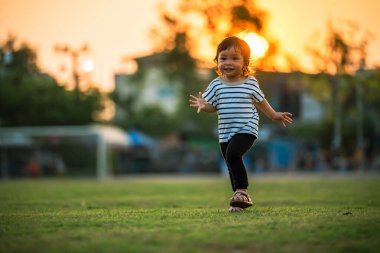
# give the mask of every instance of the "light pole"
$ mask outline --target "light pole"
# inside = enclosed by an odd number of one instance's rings
[[[361,87],[364,82],[365,82],[366,74],[365,68],[366,64],[366,48],[367,42],[365,41],[358,47],[360,58],[358,71],[357,69],[355,75],[356,76],[355,81],[356,104],[357,114],[356,126],[357,138],[356,150],[357,154],[358,164],[358,170],[363,172],[364,168],[365,158],[365,153],[363,127],[363,103]]]
[[[75,48],[70,47],[69,45],[65,45],[61,46],[62,45],[57,45],[55,46],[55,50],[56,52],[70,55],[72,63],[72,75],[75,89],[77,94],[79,94],[80,82],[79,59],[80,55],[89,51],[88,45],[84,43],[82,47],[77,49]]]
[[[357,76],[357,80],[355,82],[356,99],[357,115],[356,127],[357,131],[357,145],[358,158],[358,168],[361,172],[364,168],[364,147],[363,126],[363,105],[361,92],[362,76],[363,74],[361,68],[360,70],[356,72]]]

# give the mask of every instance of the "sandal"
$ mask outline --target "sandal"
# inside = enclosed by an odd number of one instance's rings
[[[230,201],[230,206],[232,207],[247,208],[253,205],[253,203],[250,197],[247,192],[241,191],[235,191],[234,195],[233,196]]]

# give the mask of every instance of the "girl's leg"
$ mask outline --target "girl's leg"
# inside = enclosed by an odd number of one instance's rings
[[[220,146],[223,157],[226,163],[228,168],[229,176],[231,184],[232,190],[235,191],[236,191],[236,188],[234,187],[233,178],[230,167],[228,164],[226,157],[226,152],[229,142],[225,142],[227,143],[220,143]]]
[[[246,169],[243,162],[243,156],[252,146],[257,137],[249,134],[237,134],[231,138],[231,139],[227,144],[225,149],[224,156],[228,166],[232,185],[234,192],[238,189],[247,189],[248,185],[248,179]],[[223,153],[223,147],[222,150]]]

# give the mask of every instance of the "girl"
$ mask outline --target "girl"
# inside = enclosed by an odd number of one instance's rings
[[[258,136],[258,130],[259,116],[256,108],[263,112],[268,118],[285,126],[292,123],[292,114],[288,112],[277,112],[273,109],[265,98],[256,79],[250,75],[249,69],[250,61],[250,48],[246,42],[236,37],[228,37],[219,44],[214,61],[217,63],[217,72],[219,76],[210,83],[204,93],[199,92],[198,97],[190,95],[190,107],[198,107],[197,114],[202,110],[209,113],[218,112],[218,123],[219,141],[222,154],[228,167],[232,189],[235,192],[230,200],[229,212],[239,212],[253,205],[252,201],[247,191],[248,183],[247,172],[242,160],[243,156],[251,147]]]

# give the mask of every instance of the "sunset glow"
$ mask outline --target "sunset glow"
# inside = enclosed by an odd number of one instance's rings
[[[146,0],[143,5],[136,1],[115,0],[106,2],[85,0],[80,1],[64,0],[51,1],[47,0],[30,1],[26,0],[0,0],[0,42],[4,43],[7,39],[9,34],[16,36],[21,42],[25,42],[35,49],[41,69],[63,82],[69,82],[71,78],[71,65],[70,58],[56,52],[54,46],[61,43],[77,48],[84,43],[88,44],[92,51],[87,53],[93,62],[86,64],[86,69],[91,71],[85,74],[90,75],[93,82],[98,84],[103,91],[111,91],[114,87],[114,72],[121,69],[132,74],[135,68],[121,61],[125,57],[150,55],[156,49],[149,32],[158,22],[160,14],[156,4],[163,2],[174,9],[180,0]],[[285,1],[271,0],[257,0],[257,4],[262,7],[270,14],[264,31],[266,39],[254,33],[245,34],[245,39],[251,47],[254,58],[262,58],[266,56],[269,49],[267,39],[275,43],[271,51],[275,52],[276,62],[275,69],[279,71],[289,71],[296,65],[290,64],[287,60],[290,56],[298,62],[299,70],[308,73],[313,73],[317,71],[310,53],[306,48],[310,46],[311,41],[322,48],[326,30],[326,22],[330,20],[339,25],[344,19],[351,18],[353,23],[359,26],[362,32],[372,34],[368,42],[367,63],[369,67],[380,66],[380,30],[378,26],[380,19],[378,12],[380,5],[378,0],[349,1],[345,0],[321,1],[306,0],[302,1],[296,0]],[[192,35],[201,48],[199,58],[213,66],[212,60],[215,53],[215,48],[211,47],[207,37],[201,36],[202,22],[194,18],[191,22],[197,24],[197,30]],[[230,25],[229,20],[222,20],[217,27],[219,31],[226,32]],[[311,40],[312,34],[317,34],[320,40]],[[66,71],[61,72],[64,64]]]
[[[269,45],[267,40],[263,37],[255,33],[251,32],[242,32],[237,36],[247,42],[251,50],[251,58],[256,59],[258,59],[264,57],[267,52],[269,48]]]

